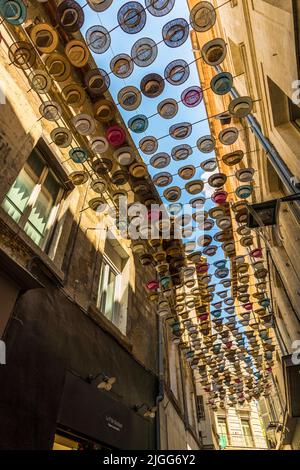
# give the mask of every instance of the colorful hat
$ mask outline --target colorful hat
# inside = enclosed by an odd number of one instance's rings
[[[65,52],[70,62],[74,67],[81,68],[85,66],[88,62],[90,56],[88,47],[87,47],[85,42],[77,40],[72,40],[67,43],[67,44],[65,48]]]
[[[163,39],[165,43],[168,47],[174,48],[179,47],[185,43],[189,36],[189,26],[187,22],[184,18],[178,18],[168,22],[163,28],[162,33]]]
[[[46,23],[39,23],[33,27],[30,33],[30,37],[37,48],[40,52],[48,54],[52,53],[57,48],[59,40],[58,35],[56,31],[53,27]]]
[[[27,8],[22,0],[16,0],[12,1],[8,0],[2,0],[0,4],[0,13],[5,19],[9,23],[15,26],[20,25],[25,22],[27,15]]]
[[[198,149],[203,153],[211,153],[215,148],[216,142],[214,137],[210,135],[206,135],[197,140],[197,145]]]
[[[20,69],[25,70],[32,68],[36,61],[36,52],[33,46],[28,42],[23,41],[19,41],[12,44],[9,48],[8,53],[10,62]]]
[[[97,54],[101,54],[106,52],[109,48],[111,44],[111,38],[109,33],[106,28],[100,25],[96,25],[89,28],[86,32],[85,39],[86,37],[86,42],[91,51]]]
[[[123,145],[126,139],[126,134],[124,130],[124,129],[119,126],[115,125],[107,129],[106,134],[106,138],[107,140],[112,146],[117,147]]]
[[[131,118],[128,122],[128,126],[131,130],[132,132],[137,133],[143,133],[147,130],[149,123],[148,118],[144,115],[140,114]]]
[[[226,56],[227,50],[225,41],[221,38],[211,40],[202,47],[202,57],[205,62],[209,65],[212,66],[216,66],[223,62]]]
[[[58,23],[62,28],[62,29],[68,33],[74,33],[80,30],[84,23],[84,12],[81,6],[76,1],[72,0],[63,0],[57,7],[57,19]]]
[[[142,152],[148,155],[152,155],[153,154],[157,151],[158,147],[158,142],[156,138],[152,136],[150,136],[143,138],[139,143],[139,147]]]
[[[127,111],[131,111],[135,110],[140,106],[142,99],[142,95],[140,91],[140,90],[133,86],[126,86],[119,91],[118,96],[118,103],[119,103],[121,107]]]
[[[142,80],[140,86],[141,91],[146,97],[151,98],[155,98],[159,96],[159,95],[163,93],[165,85],[165,83],[163,79],[160,75],[155,73],[153,73],[146,75]]]
[[[110,63],[110,68],[113,74],[119,78],[124,79],[129,77],[132,73],[134,69],[134,63],[131,58],[128,54],[119,54],[113,58]]]
[[[126,3],[119,9],[117,17],[119,25],[123,31],[129,34],[135,34],[141,31],[144,27],[146,23],[147,17],[145,8],[138,2],[131,1]]]
[[[137,66],[142,67],[146,67],[152,64],[155,60],[157,56],[158,52],[158,48],[154,40],[150,38],[142,38],[138,40],[133,46],[131,50],[131,55],[132,59]]]
[[[102,12],[109,8],[111,5],[113,1],[114,0],[101,0],[99,3],[99,0],[87,0],[87,2],[91,9],[97,12]]]
[[[145,0],[146,8],[152,16],[161,17],[167,15],[173,8],[175,4],[175,0],[156,0],[154,3],[153,0]]]
[[[172,99],[166,99],[164,100],[158,104],[157,109],[158,114],[165,119],[171,119],[175,117],[178,112],[178,104],[176,100]]]
[[[201,88],[197,86],[192,86],[182,92],[181,96],[181,100],[184,105],[190,108],[195,107],[200,104],[203,98],[203,92]]]
[[[216,11],[214,7],[210,2],[205,1],[201,1],[196,4],[193,8],[190,13],[190,23],[193,29],[198,32],[203,32],[207,31],[213,27],[216,21]]]
[[[177,86],[182,85],[189,77],[190,73],[190,69],[188,64],[185,60],[181,59],[178,59],[173,61],[165,68],[164,75],[166,80],[171,84]]]
[[[211,80],[211,87],[214,93],[218,95],[224,95],[230,92],[232,88],[233,84],[233,77],[231,73],[227,72],[222,72],[218,74]]]
[[[237,128],[233,127],[230,127],[223,130],[219,133],[219,139],[223,145],[233,145],[237,140],[239,136],[239,132]]]

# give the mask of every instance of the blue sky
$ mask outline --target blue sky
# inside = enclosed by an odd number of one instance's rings
[[[159,43],[162,39],[162,28],[169,21],[176,18],[185,18],[189,23],[189,9],[185,0],[176,0],[173,10],[167,15],[163,17],[154,17],[147,11],[147,19],[145,27],[137,34],[127,34],[119,26],[111,32],[111,47],[103,54],[92,54],[98,67],[110,72],[110,60],[121,52],[130,55],[132,46],[138,39],[148,37]],[[189,37],[185,44],[177,48],[171,48],[162,43],[158,45],[158,54],[156,60],[148,67],[139,67],[134,64],[134,70],[131,76],[124,80],[117,77],[110,73],[111,82],[110,91],[116,103],[118,93],[121,88],[132,85],[140,89],[140,83],[143,77],[150,73],[157,73],[164,77],[165,67],[172,61],[176,59],[184,59],[189,63],[193,62],[195,58],[191,42]],[[186,121],[191,123],[207,118],[205,106],[203,102],[195,108],[188,108],[180,102],[178,114],[171,120],[163,119],[158,115],[150,119],[147,131],[143,134],[131,134],[138,148],[139,142],[143,137],[151,135],[158,137],[168,134],[171,125]],[[141,105],[136,111],[128,112],[119,107],[125,123],[134,115],[141,114],[150,116],[157,112],[157,106],[163,99],[170,98],[180,100],[181,94],[187,87],[199,85],[199,77],[196,65],[194,62],[190,67],[190,77],[182,86],[173,86],[166,81],[164,92],[158,98],[152,99],[143,96]],[[102,25],[109,31],[116,27],[118,10],[128,1],[124,0],[114,0],[111,6],[105,11],[101,13],[94,12],[88,6],[84,6],[85,20],[83,34],[93,25]],[[199,138],[210,133],[208,121],[194,125],[191,137],[185,140],[175,140],[170,136],[159,141],[159,147],[157,152],[164,152],[171,154],[172,148],[180,144],[186,143],[194,147]],[[203,161],[214,156],[214,154],[203,154],[196,148],[187,160],[179,162],[171,160],[171,164],[163,170],[158,170],[148,166],[151,176],[161,171],[167,171],[172,174],[176,173],[180,167],[189,164],[197,166]],[[215,256],[208,258],[209,264],[225,257],[220,248]],[[171,185],[177,185],[183,188],[186,182],[176,175]],[[198,168],[194,179],[207,179],[208,175],[203,173],[202,169]],[[187,203],[191,197],[184,189],[182,193],[181,203]],[[205,210],[209,210],[214,205],[210,199],[206,203]],[[151,157],[141,153],[143,159],[147,165]],[[215,291],[225,290],[221,284]],[[82,6],[86,5],[85,0],[78,1]],[[211,283],[219,283],[218,279],[213,278]],[[215,268],[211,266],[209,273],[213,274]],[[165,188],[157,188],[161,195]],[[215,226],[213,230],[213,235],[219,229]],[[222,300],[215,296],[214,302]],[[139,1],[144,7],[144,0]],[[201,230],[196,236],[202,235]],[[220,245],[214,241],[213,244]]]
[[[133,44],[139,39],[145,37],[151,38],[157,43],[162,40],[162,28],[169,21],[176,18],[185,18],[189,23],[189,10],[185,0],[177,0],[173,9],[169,14],[163,17],[155,17],[147,12],[147,23],[140,33],[131,35],[124,32],[120,27],[111,32],[111,47],[103,54],[92,54],[99,68],[110,72],[110,62],[117,54],[124,53],[130,55]],[[140,89],[140,82],[145,75],[151,73],[157,73],[164,77],[164,69],[172,60],[183,59],[189,63],[195,60],[190,39],[189,37],[185,44],[177,48],[171,48],[162,43],[158,45],[158,54],[156,60],[148,67],[139,67],[135,65],[132,75],[125,80],[121,79],[110,73],[111,83],[110,92],[117,103],[117,94],[122,87],[133,85]],[[142,134],[131,133],[138,148],[141,138],[151,135],[158,137],[168,134],[170,126],[181,122],[195,122],[207,117],[203,102],[195,108],[188,108],[179,102],[179,110],[176,116],[171,120],[166,120],[157,115],[149,121],[149,126],[146,132]],[[182,92],[189,87],[199,85],[199,78],[196,65],[194,62],[190,67],[190,77],[183,85],[174,86],[165,81],[165,90],[159,97],[153,99],[143,96],[141,105],[136,111],[128,112],[119,107],[126,124],[132,116],[143,114],[149,117],[157,112],[157,106],[163,99],[170,98],[180,101]],[[96,13],[87,6],[84,8],[85,18],[83,29],[84,34],[91,26],[99,24],[110,30],[117,26],[117,14],[120,7],[125,4],[127,0],[115,0],[109,9],[101,13]],[[208,122],[202,122],[194,126],[190,137],[183,141],[176,140],[169,136],[159,141],[159,147],[157,152],[165,152],[170,154],[173,147],[185,143],[194,147],[199,138],[210,133]],[[149,171],[152,176],[161,171],[167,171],[172,174],[176,173],[180,167],[189,164],[197,166],[203,161],[215,155],[213,154],[202,154],[198,149],[194,149],[193,154],[185,161],[175,162],[171,159],[171,164],[164,170],[158,170],[149,166]],[[183,188],[185,183],[179,176],[175,176],[172,185],[177,185]],[[180,202],[185,203],[192,197],[183,190],[182,198]],[[201,178],[203,174],[202,168],[197,168],[195,179]],[[143,159],[148,165],[151,157],[141,153]],[[83,0],[78,1],[83,6],[87,2]],[[208,208],[213,205],[208,201]],[[161,195],[163,190],[158,189]],[[203,179],[207,180],[207,174]]]

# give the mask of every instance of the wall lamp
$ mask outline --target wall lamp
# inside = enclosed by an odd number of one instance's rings
[[[281,198],[268,201],[256,204],[250,205],[247,207],[248,211],[248,217],[247,226],[250,228],[258,228],[262,226],[269,226],[276,225],[277,221],[277,217],[280,203],[285,202],[291,202],[300,200],[300,193],[295,194]]]
[[[134,406],[134,410],[139,413],[143,416],[149,418],[154,419],[156,415],[157,409],[157,407],[150,407],[146,404],[141,404],[143,405],[136,405]]]
[[[281,432],[284,428],[283,424],[279,422],[270,422],[267,427],[267,432],[275,431],[276,432]]]
[[[111,391],[112,387],[115,383],[117,379],[115,378],[117,377],[110,377],[105,374],[102,372],[94,376],[90,374],[87,378],[87,381],[92,384],[92,383],[97,382],[97,388],[101,390],[110,391]]]

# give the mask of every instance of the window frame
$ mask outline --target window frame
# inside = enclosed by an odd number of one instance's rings
[[[48,254],[50,250],[52,237],[55,230],[62,202],[66,193],[66,188],[55,168],[50,164],[48,155],[44,155],[42,150],[39,144],[37,144],[28,156],[24,164],[3,199],[1,205],[4,211],[18,226],[31,241],[45,253]],[[18,222],[13,219],[4,208],[3,205],[6,200],[20,212],[19,210],[12,200],[7,196],[23,169],[30,177],[32,173],[32,170],[28,162],[30,157],[33,152],[37,152],[43,163],[43,168],[38,178],[37,178],[23,212],[21,214]],[[40,233],[30,221],[29,218],[40,194],[47,177],[50,173],[57,181],[60,187],[50,212],[41,244],[36,243],[25,230],[26,224],[30,224],[38,233]],[[54,220],[50,227],[49,226],[49,220]]]
[[[288,106],[288,110],[290,121],[290,122],[297,131],[300,132],[300,107],[293,103],[291,99],[287,96]]]
[[[118,314],[119,310],[120,295],[120,291],[122,276],[122,272],[120,272],[109,257],[104,253],[101,259],[100,272],[97,289],[96,308],[112,323],[116,326],[115,320]],[[103,308],[103,289],[102,283],[105,275],[107,281],[108,281],[109,272],[113,272],[116,277],[115,278],[114,296],[113,303],[114,303],[112,312],[110,317],[105,310],[106,304]],[[107,295],[105,298],[105,305],[107,301]],[[117,306],[115,305],[117,301]]]
[[[225,433],[221,433],[221,425],[220,420],[223,420],[223,424],[225,424],[226,434],[226,440],[227,442],[224,448],[225,448],[228,446],[230,446],[230,437],[228,425],[227,418],[226,416],[219,416],[221,415],[217,416],[217,425],[218,429],[219,441],[220,443],[220,437],[225,435],[223,434]]]
[[[198,422],[203,421],[206,419],[205,414],[204,398],[203,395],[196,395],[196,400],[197,418]]]
[[[254,437],[251,425],[251,421],[249,417],[247,417],[243,416],[245,417],[240,417],[241,429],[242,429],[243,437],[246,449],[247,448],[255,448],[255,444]],[[243,422],[247,422],[248,430],[249,428],[250,434],[248,435],[246,435],[244,425],[243,427]],[[246,441],[249,440],[251,445],[248,444],[250,443]]]

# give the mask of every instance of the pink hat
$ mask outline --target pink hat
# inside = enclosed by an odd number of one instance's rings
[[[226,202],[228,194],[226,191],[215,191],[211,198],[216,204],[224,204]]]
[[[126,134],[124,130],[124,129],[117,125],[116,125],[107,129],[106,133],[106,137],[108,141],[112,146],[117,147],[123,145],[126,139]]]

